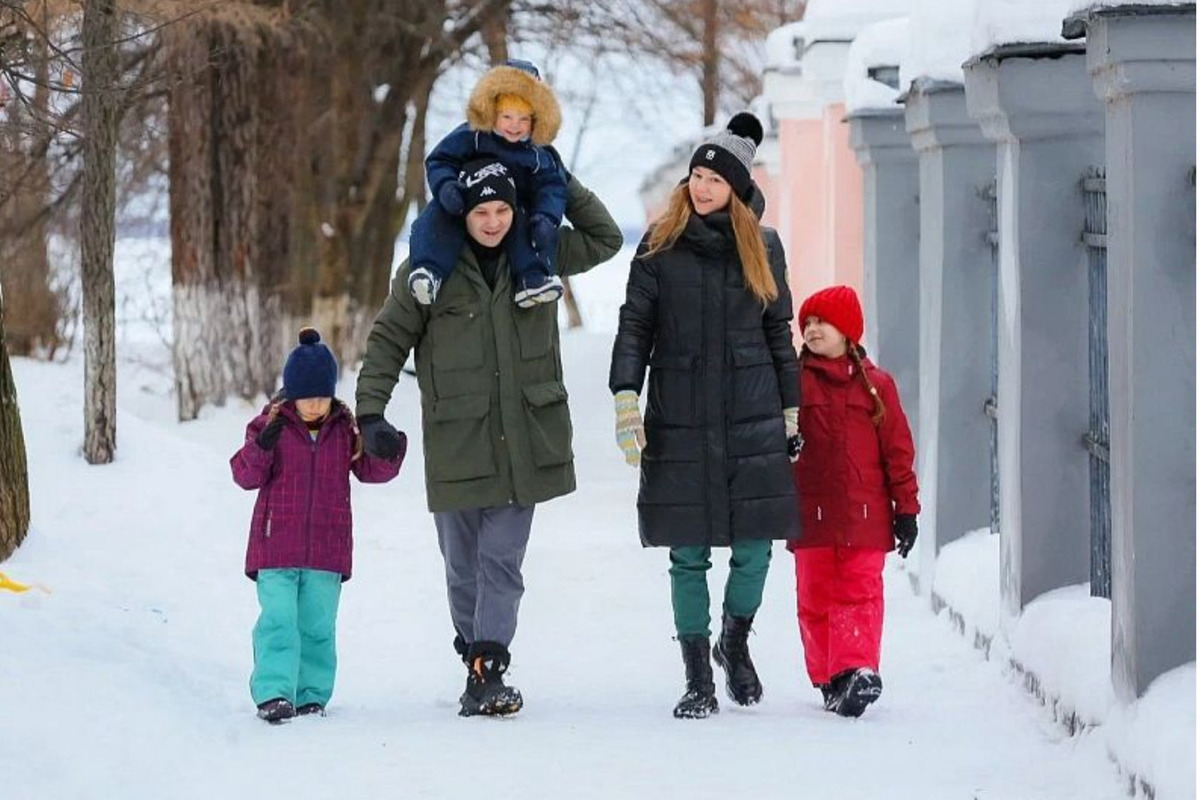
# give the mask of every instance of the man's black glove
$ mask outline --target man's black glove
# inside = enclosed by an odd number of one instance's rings
[[[897,542],[897,551],[902,558],[906,558],[914,545],[918,535],[917,519],[915,515],[909,514],[899,514],[894,517],[893,532]]]
[[[402,444],[401,435],[379,414],[369,414],[358,418],[359,430],[363,438],[363,448],[369,455],[389,461],[394,460],[400,455]]]
[[[273,450],[277,443],[282,430],[287,421],[285,417],[276,414],[258,434],[255,441],[260,448],[268,451]]]
[[[448,214],[457,217],[463,216],[465,212],[465,201],[462,186],[456,181],[447,179],[438,190],[437,197],[439,203]]]

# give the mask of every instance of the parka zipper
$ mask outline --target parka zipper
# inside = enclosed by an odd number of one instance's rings
[[[306,519],[306,556],[305,561],[306,565],[311,563],[311,537],[312,515],[316,484],[316,472],[319,441],[332,419],[335,411],[332,410],[319,430],[315,438],[311,436],[306,425],[304,433],[310,440],[311,444],[310,455],[310,479],[308,495],[308,505]]]
[[[315,492],[318,439],[311,439],[310,478],[308,497],[308,505],[306,519],[306,555],[305,562],[306,566],[311,563],[311,536],[312,514]],[[306,429],[305,435],[309,435]]]
[[[707,285],[703,256],[699,256],[698,260],[701,268],[701,279],[700,283],[701,295],[701,338],[698,358],[700,363],[700,385],[697,393],[700,398],[700,425],[703,432],[704,446],[702,453],[703,475],[703,495],[705,499],[705,518],[708,522],[709,531],[708,541],[712,543],[712,515],[710,483],[710,459],[708,442],[707,407],[707,381],[708,363],[704,356],[707,346]]]

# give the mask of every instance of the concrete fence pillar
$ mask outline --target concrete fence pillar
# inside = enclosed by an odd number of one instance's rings
[[[989,140],[995,141],[999,232],[998,419],[1002,602],[1009,619],[1015,618],[1030,600],[1052,589],[1089,581],[1091,549],[1089,455],[1082,442],[1089,425],[1089,291],[1087,254],[1082,235],[1085,215],[1082,181],[1089,168],[1103,163],[1103,110],[1092,91],[1082,46],[1069,44],[1002,46],[973,59],[965,67],[967,107]]]
[[[1118,695],[1128,700],[1140,696],[1157,675],[1196,658],[1196,438],[1195,83],[1195,5],[1099,8],[1067,21],[1066,27],[1086,25],[1088,63],[1097,96],[1104,101],[1106,134],[1111,433],[1110,438],[1113,527],[1113,679]]]
[[[863,173],[863,238],[864,246],[863,299],[866,322],[865,344],[877,363],[894,376],[915,438],[919,443],[919,359],[920,345],[919,312],[920,304],[919,235],[920,214],[918,160],[905,126],[904,110],[898,107],[894,109],[861,111],[849,116],[850,142]]]
[[[962,85],[919,79],[905,97],[906,126],[919,157],[920,212],[919,429],[918,471],[922,494],[921,582],[925,588],[931,586],[937,550],[971,530],[988,526],[990,517],[990,459],[991,425],[983,407],[991,392],[991,353],[994,339],[989,327],[993,273],[991,247],[988,241],[989,207],[983,196],[995,177],[995,149],[968,115]]]

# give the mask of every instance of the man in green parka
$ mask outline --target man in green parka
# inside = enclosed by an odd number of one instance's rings
[[[399,436],[382,415],[410,351],[414,352],[421,402],[427,496],[444,558],[451,617],[456,631],[455,646],[469,669],[460,714],[508,715],[522,708],[521,692],[503,683],[523,589],[521,569],[536,504],[575,490],[571,423],[563,377],[555,303],[524,309],[516,306],[504,245],[517,209],[515,184],[502,163],[491,159],[466,163],[460,178],[466,204],[467,243],[432,306],[419,305],[407,288],[409,263],[402,264],[370,332],[356,390],[358,420],[367,453],[384,456],[399,446]],[[560,231],[555,263],[561,276],[583,272],[612,258],[623,244],[620,230],[598,198],[570,176],[566,217],[571,226]]]

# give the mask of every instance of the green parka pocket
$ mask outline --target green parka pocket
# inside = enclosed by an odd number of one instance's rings
[[[428,422],[424,431],[426,459],[430,479],[437,481],[458,481],[495,475],[497,471],[491,434],[488,422],[490,399],[482,395],[470,395],[436,400],[427,416]]]
[[[532,458],[536,466],[543,467],[570,462],[574,458],[571,445],[572,429],[569,413],[567,391],[560,383],[551,381],[527,386],[522,389],[525,403]]]

